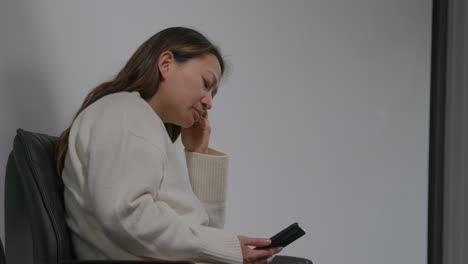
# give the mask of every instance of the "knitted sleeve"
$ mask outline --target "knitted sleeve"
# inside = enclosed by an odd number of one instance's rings
[[[220,228],[224,228],[225,216],[226,186],[227,182],[228,156],[223,153],[210,148],[208,150],[208,154],[203,154],[185,151],[187,166],[191,184],[194,192],[202,203],[209,217],[209,226]]]

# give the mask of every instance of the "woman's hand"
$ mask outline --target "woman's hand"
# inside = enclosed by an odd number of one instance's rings
[[[206,110],[200,117],[200,119],[189,128],[181,128],[181,136],[182,142],[186,150],[190,152],[196,152],[206,154],[208,149],[209,138],[211,133],[211,127],[210,123],[208,119],[208,113]]]
[[[281,251],[282,249],[281,247],[266,249],[252,249],[248,246],[261,247],[267,246],[271,244],[271,240],[267,239],[257,238],[252,238],[244,236],[238,236],[241,246],[243,257],[243,264],[266,264],[270,263],[273,255]]]

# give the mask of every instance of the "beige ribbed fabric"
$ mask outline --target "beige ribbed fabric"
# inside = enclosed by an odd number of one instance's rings
[[[67,214],[67,223],[72,232],[73,245],[80,259],[128,259],[133,260],[144,259],[189,260],[202,263],[242,263],[242,253],[237,235],[223,230],[225,209],[228,156],[221,152],[211,149],[205,154],[185,152],[186,161],[179,160],[175,146],[171,141],[162,122],[147,102],[143,100],[137,92],[130,93],[122,92],[103,97],[85,109],[75,120],[70,131],[69,146],[62,175],[65,187],[64,197]]]

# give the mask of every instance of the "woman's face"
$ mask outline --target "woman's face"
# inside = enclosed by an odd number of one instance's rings
[[[216,56],[211,54],[190,60],[182,64],[176,62],[171,52],[165,52],[160,56],[159,67],[162,77],[158,91],[154,97],[149,100],[153,102],[154,108],[164,123],[171,123],[186,128],[190,127],[198,121],[203,112],[211,109],[213,97],[216,93],[221,75],[221,70],[220,65]]]

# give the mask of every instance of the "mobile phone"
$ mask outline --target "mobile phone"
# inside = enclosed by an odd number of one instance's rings
[[[272,242],[269,246],[263,247],[257,247],[253,249],[264,249],[276,247],[285,247],[291,243],[304,235],[305,235],[305,231],[301,228],[299,227],[298,223],[294,223],[289,226],[270,238]]]

